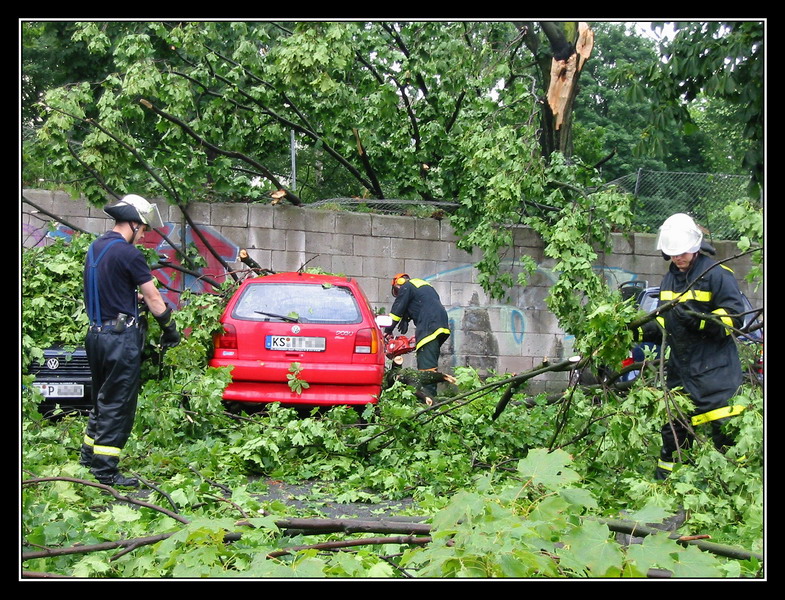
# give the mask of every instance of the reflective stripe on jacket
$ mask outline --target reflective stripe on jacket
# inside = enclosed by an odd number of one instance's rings
[[[727,408],[727,402],[736,392],[742,381],[742,371],[734,338],[726,327],[716,333],[705,330],[706,322],[702,321],[695,327],[688,326],[678,319],[674,310],[663,312],[661,321],[664,325],[670,350],[667,374],[668,388],[681,387],[689,394],[695,405],[697,415],[707,414],[716,409]],[[672,263],[661,284],[660,303],[676,299],[692,311],[698,313],[722,315],[722,323],[731,327],[738,327],[742,318],[730,315],[741,315],[745,310],[742,296],[732,271],[705,255],[699,254],[688,272],[681,272]]]
[[[450,332],[447,314],[435,289],[427,281],[420,279],[411,279],[399,287],[397,296],[391,308],[390,315],[395,323],[408,319],[413,320],[416,330],[416,347],[419,348],[440,336],[449,336]]]

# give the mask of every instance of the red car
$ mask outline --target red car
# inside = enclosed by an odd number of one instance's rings
[[[257,403],[279,402],[290,405],[324,406],[329,405],[360,405],[378,402],[385,366],[385,346],[382,332],[368,301],[355,278],[295,272],[276,274],[245,280],[230,300],[221,318],[224,332],[214,337],[214,352],[209,364],[214,367],[232,367],[232,381],[224,391],[223,400],[230,402]]]

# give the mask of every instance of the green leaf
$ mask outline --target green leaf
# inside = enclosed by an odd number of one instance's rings
[[[672,570],[674,577],[685,578],[705,578],[722,577],[724,574],[718,558],[707,552],[702,551],[696,546],[689,545],[677,555],[677,561]]]
[[[571,457],[565,452],[561,450],[550,452],[544,449],[535,449],[530,451],[526,458],[518,462],[517,469],[520,475],[530,478],[535,484],[539,484],[551,489],[558,489],[580,480],[580,474],[568,467],[571,463]]]
[[[653,568],[657,568],[672,571],[676,564],[677,556],[681,549],[673,540],[669,539],[666,533],[661,534],[649,535],[644,538],[641,544],[633,544],[628,547],[627,552],[627,558],[633,562],[640,571],[644,573]]]
[[[631,512],[626,515],[625,518],[642,523],[656,523],[660,522],[671,514],[670,511],[654,503],[654,501],[649,501],[643,509]]]
[[[455,529],[461,522],[472,514],[482,512],[484,505],[484,500],[480,495],[466,491],[460,491],[455,495],[446,508],[442,509],[433,517],[432,522],[434,529],[441,531]]]
[[[113,506],[112,511],[112,517],[115,522],[119,523],[128,522],[132,522],[140,520],[141,516],[139,511],[128,505],[121,504]]]
[[[591,491],[587,489],[570,487],[560,490],[559,495],[572,505],[578,506],[582,508],[593,509],[598,508],[598,504]]]
[[[622,568],[622,561],[623,555],[617,543],[613,540],[607,525],[593,521],[583,521],[581,528],[576,528],[561,540],[566,544],[566,548],[557,551],[562,560],[562,565],[566,568],[582,573],[587,569],[589,574],[598,577],[604,576]]]

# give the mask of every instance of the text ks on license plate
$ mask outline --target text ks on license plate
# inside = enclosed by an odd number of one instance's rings
[[[265,345],[266,349],[271,350],[296,351],[310,351],[319,352],[325,350],[325,338],[321,337],[293,336],[283,336],[267,335]]]

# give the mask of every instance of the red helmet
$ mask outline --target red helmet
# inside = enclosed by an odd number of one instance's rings
[[[402,285],[411,278],[407,273],[399,273],[394,276],[392,280],[392,285],[391,292],[394,297],[398,295],[398,291],[401,285]]]

